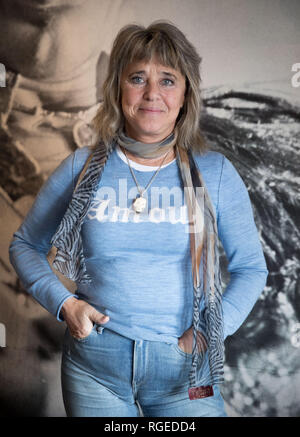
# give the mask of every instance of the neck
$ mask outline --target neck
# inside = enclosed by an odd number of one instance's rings
[[[158,142],[154,143],[145,143],[131,138],[124,133],[120,133],[118,137],[118,142],[123,152],[127,157],[133,161],[143,165],[154,166],[160,166],[162,162],[166,164],[172,161],[176,156],[176,151],[175,147],[176,143],[177,134],[176,130],[174,133],[170,134],[164,139]]]
[[[126,153],[127,156],[130,160],[143,165],[150,166],[158,166],[162,163],[161,162],[165,155],[165,153],[164,153],[160,156],[157,158],[149,159],[151,158],[143,158],[139,157],[136,155],[131,153],[126,150],[121,146],[120,147],[124,154]],[[164,161],[164,165],[174,160],[176,156],[175,146],[169,152],[165,160]]]

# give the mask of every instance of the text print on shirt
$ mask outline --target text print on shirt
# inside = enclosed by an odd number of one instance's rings
[[[119,179],[118,190],[108,186],[103,186],[99,188],[92,202],[88,213],[87,218],[91,220],[95,219],[101,222],[117,222],[124,223],[131,222],[135,223],[148,222],[156,223],[167,222],[172,224],[176,224],[180,223],[185,225],[189,224],[187,206],[184,201],[185,195],[185,191],[193,189],[185,186],[184,190],[177,186],[170,188],[165,186],[161,187],[153,186],[150,191],[150,200],[148,191],[144,194],[147,199],[147,205],[151,205],[150,209],[146,209],[143,213],[136,213],[131,206],[133,200],[137,197],[138,193],[137,188],[133,186],[128,192],[127,183],[127,178]],[[199,216],[202,217],[203,205],[197,204],[197,208],[201,209]],[[197,190],[203,190],[203,187],[197,187]],[[186,232],[190,232],[189,227],[186,227]],[[203,219],[200,227],[203,228]]]

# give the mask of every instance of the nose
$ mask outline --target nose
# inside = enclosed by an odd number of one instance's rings
[[[149,80],[146,85],[144,95],[144,99],[150,101],[156,100],[160,95],[160,89],[158,84],[154,81]]]

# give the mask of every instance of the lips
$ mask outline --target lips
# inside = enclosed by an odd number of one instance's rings
[[[155,113],[159,113],[164,112],[163,110],[156,108],[140,108],[138,109],[144,112]]]

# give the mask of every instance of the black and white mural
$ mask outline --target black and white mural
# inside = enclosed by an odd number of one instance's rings
[[[60,385],[60,368],[61,346],[65,325],[58,322],[27,294],[9,262],[8,249],[13,234],[25,216],[43,182],[67,155],[88,142],[91,134],[89,123],[101,102],[101,90],[112,40],[121,27],[130,22],[149,24],[156,19],[167,19],[177,25],[196,46],[202,58],[203,113],[201,127],[212,149],[222,152],[236,167],[248,187],[256,221],[270,274],[265,289],[243,326],[233,336],[226,338],[225,382],[221,388],[229,417],[283,417],[300,416],[300,218],[300,2],[293,0],[151,0],[0,0],[0,218],[1,222],[0,255],[0,416],[52,416],[65,416]],[[74,284],[59,277],[70,290],[74,290]],[[226,281],[226,258],[222,255],[222,265]]]

